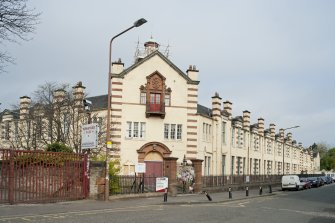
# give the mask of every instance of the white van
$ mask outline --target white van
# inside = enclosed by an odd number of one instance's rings
[[[301,184],[298,176],[296,175],[286,175],[282,176],[282,190],[284,191],[286,189],[293,189],[298,190],[303,189],[303,185]]]

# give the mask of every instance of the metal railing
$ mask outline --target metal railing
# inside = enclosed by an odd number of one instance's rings
[[[119,175],[115,176],[110,176],[110,195],[127,194],[146,193],[151,192],[155,192],[156,190],[156,177],[151,176],[147,176],[143,177],[144,176],[126,175]]]
[[[235,175],[231,176],[229,175],[226,175],[222,176],[203,176],[202,179],[202,188],[220,187],[234,185],[258,184],[277,184],[281,183],[281,179],[283,175],[248,175],[250,176],[245,175],[241,175],[239,176]],[[308,178],[309,177],[320,176],[320,174],[296,174],[300,177],[304,177]]]
[[[238,176],[202,176],[202,188],[220,188],[232,186],[259,185],[276,184],[280,184],[281,182],[282,175],[252,175],[248,176],[244,175]],[[156,191],[156,177],[148,176],[122,175],[116,176],[110,176],[110,195],[126,194],[147,193]],[[178,193],[189,193],[189,187],[190,183],[184,183],[180,181],[177,181],[176,188]],[[305,177],[320,176],[315,174],[303,174],[297,176],[301,177]]]
[[[0,203],[11,203],[9,204],[20,203],[50,202],[70,200],[81,199],[88,197],[89,188],[87,166],[87,155],[64,153],[57,153],[37,151],[10,150],[0,149]]]

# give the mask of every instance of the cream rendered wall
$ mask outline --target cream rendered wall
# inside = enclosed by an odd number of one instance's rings
[[[214,171],[213,164],[213,156],[216,156],[212,153],[214,152],[213,143],[212,143],[214,136],[212,130],[212,137],[209,138],[211,139],[204,139],[205,135],[203,133],[203,124],[211,125],[213,130],[213,121],[211,118],[205,117],[201,115],[198,115],[198,140],[198,149],[197,158],[203,160],[202,171],[203,175],[207,175],[205,172],[205,157],[211,157],[210,171],[214,176],[213,169]]]
[[[221,120],[221,122],[225,122],[226,123],[225,136],[225,141],[226,142],[222,143],[221,150],[221,161],[222,159],[222,155],[225,155],[225,168],[224,172],[226,173],[222,173],[222,169],[221,168],[220,174],[224,174],[226,175],[231,173],[231,134],[231,122],[228,118],[224,117]]]
[[[183,157],[186,151],[186,133],[187,109],[185,105],[187,104],[187,85],[186,80],[182,77],[170,66],[157,55],[126,74],[123,80],[122,102],[121,137],[121,164],[129,161],[135,164],[138,164],[138,155],[136,150],[140,149],[143,145],[149,142],[156,141],[165,144],[172,152],[171,156],[179,158],[178,162],[182,162]],[[165,83],[167,88],[171,88],[171,107],[165,107],[166,114],[164,119],[157,117],[152,117],[146,118],[145,112],[146,108],[144,104],[140,104],[140,86],[147,83],[146,77],[155,72],[157,71],[166,78]],[[146,122],[146,134],[145,139],[126,139],[125,134],[127,121]],[[172,141],[164,139],[164,123],[169,124],[182,124],[182,141],[174,140]]]
[[[222,155],[225,155],[225,164],[224,171],[226,175],[231,173],[231,156],[232,152],[231,139],[231,122],[229,119],[221,117],[222,118],[217,118],[217,122],[211,118],[206,117],[201,115],[198,115],[198,149],[197,158],[205,161],[205,156],[211,157],[210,172],[213,175],[222,175]],[[203,123],[212,125],[212,136],[210,141],[203,140]],[[222,124],[223,120],[226,124],[225,135],[225,143],[222,142]],[[203,161],[202,173],[205,174],[205,170],[204,163]]]
[[[264,153],[263,158],[266,162],[266,165],[264,165],[264,160],[263,163],[263,174],[267,174],[267,170],[268,166],[267,165],[267,161],[273,161],[274,159],[273,142],[271,139],[267,138],[265,138],[264,143]],[[270,174],[273,174],[273,164],[272,162],[271,170]],[[272,145],[271,146],[271,151],[268,151],[268,144]]]

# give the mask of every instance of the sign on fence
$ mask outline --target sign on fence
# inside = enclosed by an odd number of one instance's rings
[[[246,178],[245,182],[248,183],[250,182],[250,176],[246,176]]]
[[[146,171],[146,164],[144,163],[139,163],[137,164],[136,164],[135,168],[135,172],[138,173],[145,173]]]
[[[88,124],[82,125],[82,134],[81,148],[84,149],[96,148],[98,144],[98,136],[99,128],[97,123],[92,123],[94,124]]]
[[[168,188],[168,178],[166,177],[158,177],[160,178],[156,178],[156,192],[164,192],[165,188]]]

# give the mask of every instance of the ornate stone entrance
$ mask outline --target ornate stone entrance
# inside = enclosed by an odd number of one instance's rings
[[[177,178],[177,162],[178,158],[171,156],[172,151],[168,147],[163,144],[159,142],[151,142],[144,145],[138,150],[137,149],[138,155],[138,163],[146,163],[146,172],[154,175],[157,177],[161,177],[159,175],[164,176],[169,178],[169,193],[173,195],[177,193],[176,187],[177,183],[176,176]],[[202,160],[192,159],[191,161],[194,169],[195,175],[195,179],[194,192],[200,192],[202,187],[201,180],[202,176],[201,172],[202,168]]]
[[[172,151],[170,151],[168,147],[163,144],[159,142],[150,142],[143,145],[138,151],[137,149],[138,155],[138,161],[139,163],[143,163],[145,160],[146,159],[151,159],[152,162],[153,160],[152,160],[155,156],[158,159],[157,155],[159,154],[161,156],[161,160],[157,160],[157,161],[161,161],[168,157],[171,155]]]
[[[160,177],[164,176],[164,159],[170,156],[171,152],[168,148],[168,147],[161,143],[157,142],[151,142],[144,145],[138,150],[137,149],[138,155],[138,162],[141,163],[146,163],[146,176],[159,177]]]

